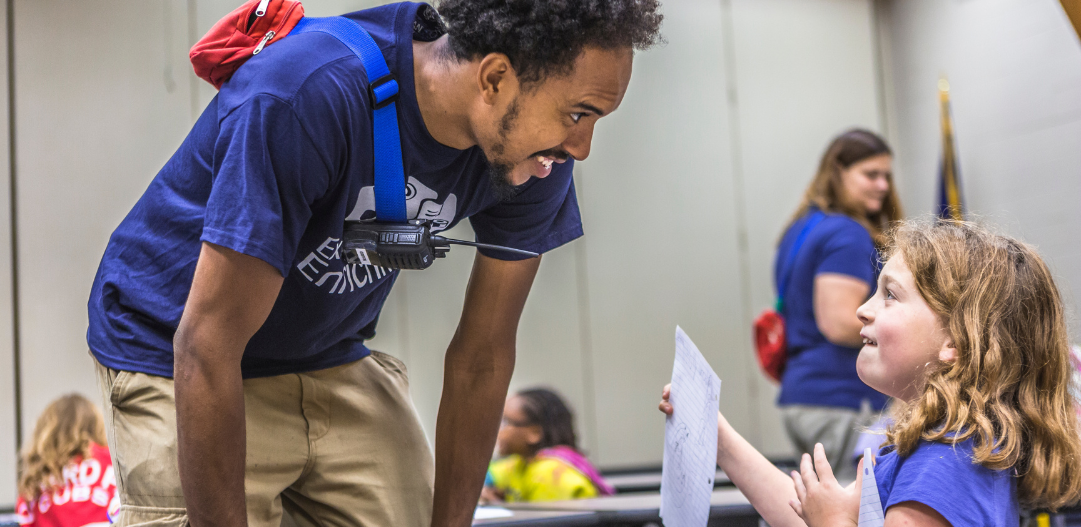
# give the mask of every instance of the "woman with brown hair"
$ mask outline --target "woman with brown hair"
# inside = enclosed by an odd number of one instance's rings
[[[16,510],[20,525],[58,527],[105,526],[109,524],[108,510],[118,509],[115,480],[101,412],[83,396],[73,393],[55,400],[46,408],[37,421],[31,442],[25,446],[20,459],[19,496]]]
[[[871,424],[888,399],[862,382],[855,371],[861,340],[856,308],[870,296],[877,276],[878,247],[889,224],[901,218],[901,210],[892,181],[892,152],[884,140],[873,132],[854,128],[835,138],[824,153],[817,172],[779,243],[774,270],[786,331],[788,356],[778,400],[787,434],[800,454],[811,451],[816,443],[823,443],[828,458],[842,479],[856,477],[852,454],[860,429]]]

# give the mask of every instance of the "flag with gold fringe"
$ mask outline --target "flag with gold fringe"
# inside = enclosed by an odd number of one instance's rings
[[[939,179],[938,206],[937,213],[941,219],[964,220],[964,208],[961,193],[960,179],[953,135],[953,130],[950,112],[949,85],[946,79],[942,78],[939,82],[940,119],[941,125],[943,154],[940,166]]]

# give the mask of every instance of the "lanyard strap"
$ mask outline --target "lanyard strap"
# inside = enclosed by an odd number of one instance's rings
[[[775,310],[779,313],[783,311],[784,305],[784,296],[787,291],[787,287],[793,273],[795,260],[810,231],[820,222],[825,218],[825,213],[816,210],[807,221],[795,241],[787,256],[780,278],[780,282],[778,285],[778,295]]]
[[[318,31],[334,36],[360,58],[369,80],[368,95],[373,114],[374,193],[376,210],[376,219],[381,222],[406,222],[405,180],[396,107],[399,87],[378,46],[365,29],[357,23],[347,18],[338,16],[318,18],[303,17],[292,31],[298,33]]]

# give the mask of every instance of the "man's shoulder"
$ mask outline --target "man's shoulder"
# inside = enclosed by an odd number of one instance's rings
[[[350,87],[357,88],[367,85],[362,64],[351,51],[333,36],[319,32],[309,32],[289,36],[266,49],[239,68],[232,78],[222,86],[219,96],[219,115],[225,116],[234,109],[261,95],[276,98],[291,105],[313,94],[325,96],[337,93],[345,94]]]
[[[259,95],[268,95],[293,104],[304,101],[304,95],[319,98],[348,97],[366,105],[368,99],[354,95],[366,93],[367,79],[363,63],[349,47],[336,37],[321,31],[308,31],[299,33],[294,32],[264,48],[261,53],[250,58],[222,87],[220,95],[223,114]],[[402,41],[399,34],[407,26],[401,19],[425,4],[397,3],[341,15],[363,27],[376,43],[388,64],[396,63],[398,43]]]

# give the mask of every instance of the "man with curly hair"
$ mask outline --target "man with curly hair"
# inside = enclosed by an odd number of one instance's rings
[[[459,325],[446,351],[443,391],[436,428],[435,464],[409,396],[405,365],[365,346],[397,273],[376,266],[344,263],[339,252],[344,221],[374,217],[371,107],[366,96],[368,85],[360,60],[329,34],[310,32],[287,36],[251,59],[227,82],[110,240],[92,288],[88,342],[98,365],[122,505],[118,525],[280,525],[283,510],[303,525],[468,526],[493,446],[514,363],[516,329],[540,260],[481,250],[476,256]],[[346,15],[366,28],[380,48],[401,89],[397,105],[409,217],[431,220],[438,231],[469,217],[478,241],[544,253],[583,234],[571,174],[572,163],[587,158],[596,121],[618,108],[630,80],[633,52],[656,43],[661,17],[657,0],[444,0],[437,13],[428,4],[394,4]]]

